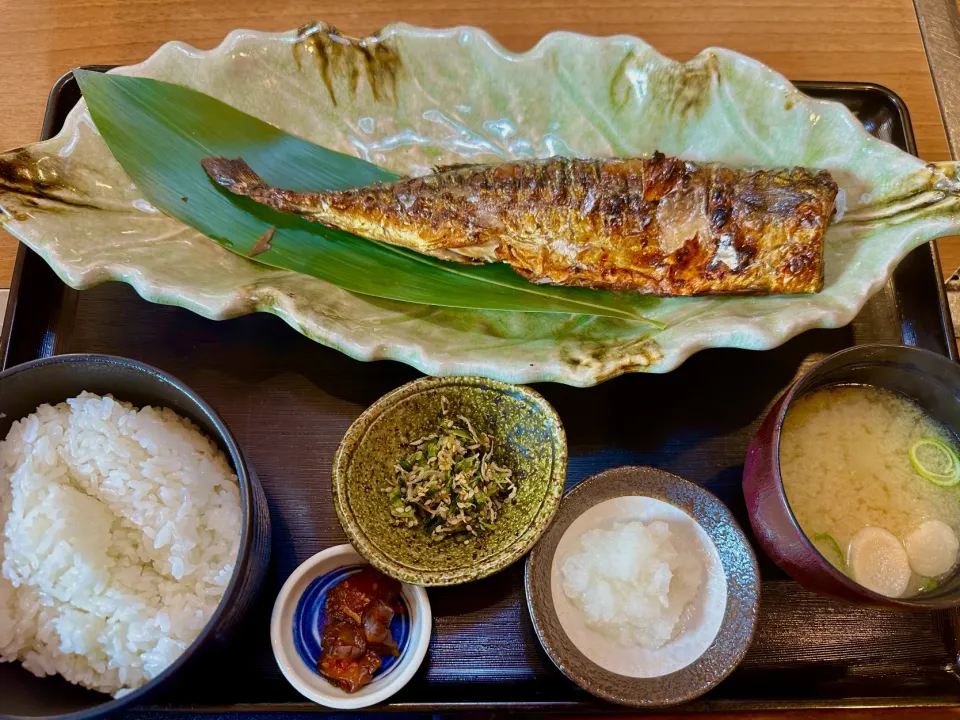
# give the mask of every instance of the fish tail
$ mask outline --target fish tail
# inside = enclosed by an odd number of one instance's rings
[[[209,176],[218,184],[224,187],[234,194],[245,196],[256,196],[270,189],[267,183],[241,158],[231,159],[220,157],[206,157],[201,160],[201,164]]]
[[[280,211],[293,213],[311,221],[366,237],[370,239],[391,242],[378,220],[367,217],[357,205],[366,194],[351,191],[329,192],[300,192],[269,186],[242,158],[206,157],[201,160],[202,167],[212,180],[233,194],[250,198],[255,202]],[[338,207],[331,207],[330,199],[339,200]]]

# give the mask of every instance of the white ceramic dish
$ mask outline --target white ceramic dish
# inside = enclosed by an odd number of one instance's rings
[[[417,671],[425,656],[429,644],[432,625],[432,614],[428,596],[422,587],[402,583],[402,599],[408,612],[400,638],[395,636],[401,655],[390,664],[385,663],[372,682],[353,693],[348,693],[327,681],[304,658],[304,642],[295,638],[296,628],[310,624],[314,637],[307,640],[317,642],[322,628],[314,615],[303,624],[296,622],[301,601],[321,606],[325,598],[325,590],[338,582],[353,569],[368,565],[350,544],[343,544],[329,548],[313,556],[298,567],[285,582],[275,602],[271,620],[271,643],[275,658],[285,678],[305,697],[325,707],[347,710],[367,707],[384,701],[405,686]]]

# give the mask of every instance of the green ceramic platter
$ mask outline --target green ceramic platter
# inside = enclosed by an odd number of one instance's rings
[[[936,237],[960,232],[960,188],[953,163],[928,164],[870,136],[843,105],[807,98],[781,75],[750,58],[719,48],[706,49],[685,64],[670,60],[636,37],[600,38],[561,32],[548,35],[527,53],[510,53],[478,28],[425,29],[397,23],[360,42],[316,23],[286,33],[232,32],[218,48],[204,52],[181,43],[167,43],[145,62],[114,71],[177,83],[197,89],[309,141],[364,158],[399,174],[424,174],[436,165],[503,161],[560,154],[585,157],[636,156],[658,150],[687,159],[766,167],[799,165],[829,169],[840,186],[838,213],[825,238],[826,287],[821,294],[789,297],[652,298],[645,315],[666,325],[661,331],[641,322],[581,315],[471,311],[394,302],[353,294],[308,276],[272,269],[232,253],[149,205],[115,162],[81,102],[56,138],[0,155],[0,223],[43,257],[67,284],[83,289],[108,280],[128,282],[149,301],[181,306],[217,320],[259,311],[277,314],[303,334],[360,360],[395,359],[433,375],[481,375],[511,382],[553,381],[586,387],[628,371],[668,372],[702,348],[769,349],[810,328],[838,327],[849,322],[910,250]]]
[[[530,389],[477,377],[420,378],[386,395],[364,412],[347,432],[334,458],[333,495],[339,520],[354,547],[376,568],[404,582],[422,585],[449,585],[472,581],[501,570],[524,555],[548,526],[559,504],[565,483],[567,454],[565,434],[556,412],[541,396]],[[464,544],[451,537],[438,542],[418,528],[399,527],[392,522],[387,494],[382,490],[394,480],[393,469],[408,442],[435,432],[443,413],[444,400],[451,416],[462,415],[493,438],[495,462],[512,469],[518,479],[519,493],[504,509],[493,530]]]

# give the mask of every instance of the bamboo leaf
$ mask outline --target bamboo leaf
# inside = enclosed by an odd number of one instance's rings
[[[396,175],[365,161],[323,148],[291,135],[204,94],[185,87],[148,79],[76,70],[76,76],[97,129],[121,166],[150,204],[246,258],[255,250],[254,262],[310,275],[353,292],[406,302],[484,310],[592,314],[644,321],[661,326],[641,315],[659,299],[630,293],[541,286],[529,283],[503,264],[472,266],[433,259],[408,250],[359,238],[228,194],[208,179],[199,161],[206,156],[243,157],[267,182],[297,190],[341,189],[396,179]]]

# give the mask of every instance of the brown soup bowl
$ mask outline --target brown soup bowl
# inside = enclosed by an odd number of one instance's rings
[[[817,550],[801,529],[790,507],[780,473],[780,439],[785,417],[795,399],[818,388],[834,385],[870,385],[906,395],[956,435],[960,432],[960,365],[941,355],[911,347],[884,345],[864,345],[841,351],[817,364],[787,390],[768,413],[749,447],[743,477],[743,488],[751,524],[758,542],[769,557],[800,584],[810,590],[856,604],[890,609],[926,611],[960,606],[960,574],[956,571],[936,588],[919,596],[892,598],[878,594],[856,583],[834,567]]]

